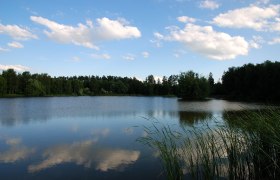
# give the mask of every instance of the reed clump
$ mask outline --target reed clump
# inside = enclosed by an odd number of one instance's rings
[[[158,121],[152,123],[151,127],[145,127],[147,136],[139,138],[139,141],[146,144],[155,149],[159,152],[159,156],[162,162],[165,174],[168,179],[243,179],[278,179],[280,176],[280,110],[275,109],[271,110],[265,110],[241,112],[227,113],[223,114],[224,123],[216,126],[208,126],[187,128],[185,127],[175,127],[163,124]]]

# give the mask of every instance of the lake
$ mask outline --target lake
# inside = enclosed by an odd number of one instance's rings
[[[216,121],[223,122],[223,113],[227,111],[240,111],[246,109],[257,109],[263,106],[251,103],[231,102],[223,100],[191,101],[192,102],[180,101],[176,98],[150,97],[119,97],[56,97],[34,98],[20,98],[0,99],[0,179],[123,179],[165,179],[162,166],[157,154],[154,150],[136,141],[138,138],[146,135],[143,126],[150,126],[154,119],[165,124],[189,127],[194,126],[199,126],[207,121],[215,125]]]

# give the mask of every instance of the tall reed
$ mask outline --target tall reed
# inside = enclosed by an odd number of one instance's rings
[[[274,110],[242,112],[243,113],[224,113],[223,116],[225,123],[216,127],[210,126],[188,128],[182,127],[172,127],[159,122],[153,122],[151,126],[145,128],[147,136],[139,138],[139,141],[146,144],[160,152],[159,153],[166,175],[168,179],[184,179],[189,177],[192,179],[219,179],[223,178],[228,179],[277,179],[280,175],[280,111],[275,109]]]

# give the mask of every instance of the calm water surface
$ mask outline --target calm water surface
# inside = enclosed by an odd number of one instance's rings
[[[22,98],[0,99],[0,179],[164,179],[161,165],[156,152],[135,140],[140,137],[146,135],[142,127],[151,125],[151,118],[154,118],[165,124],[185,126],[197,126],[206,121],[223,121],[223,112],[228,111],[238,111],[244,109],[252,109],[261,108],[261,105],[226,101],[222,100],[212,100],[196,102],[186,102],[180,101],[176,98],[148,97],[52,97],[48,98]]]

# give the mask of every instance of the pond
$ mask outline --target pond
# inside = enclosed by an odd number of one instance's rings
[[[35,98],[20,98],[0,99],[0,179],[165,179],[161,163],[156,152],[144,145],[136,141],[139,137],[146,136],[143,126],[151,126],[151,119],[156,119],[165,124],[184,126],[197,126],[206,121],[223,121],[223,112],[228,111],[239,111],[245,109],[257,109],[263,106],[251,103],[232,102],[212,99],[207,101],[180,101],[176,98],[152,97],[115,97],[57,97]]]

